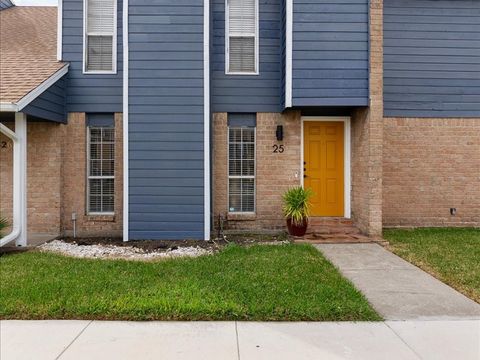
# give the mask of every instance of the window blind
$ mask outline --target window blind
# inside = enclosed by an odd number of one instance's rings
[[[256,72],[256,47],[257,19],[257,0],[228,0],[228,42],[227,46],[228,52],[228,72],[244,72],[249,73]]]
[[[110,71],[114,70],[113,62],[115,57],[114,50],[114,36],[116,27],[115,16],[116,0],[87,0],[86,9],[87,18],[86,19],[86,47],[85,52],[86,64],[85,69],[88,71]]]
[[[114,186],[115,164],[115,131],[113,127],[93,126],[88,126],[88,191],[87,195],[88,199],[88,214],[109,214],[114,212]]]
[[[255,212],[255,128],[251,127],[229,127],[228,159],[229,191],[229,212]]]

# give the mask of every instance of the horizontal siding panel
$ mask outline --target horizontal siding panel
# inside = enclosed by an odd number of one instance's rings
[[[40,118],[57,122],[66,122],[66,97],[65,93],[66,79],[67,75],[65,75],[41,94],[23,109],[22,110],[25,114]]]
[[[83,61],[83,2],[76,0],[63,0],[62,11],[63,9],[62,50],[62,59],[70,64],[67,80],[66,101],[66,107],[68,112],[122,112],[122,51],[122,0],[118,0],[117,7],[117,74],[94,75],[82,73]]]
[[[480,117],[480,2],[467,0],[448,1],[403,0],[386,0],[384,8],[384,111],[386,116],[447,117]]]
[[[294,0],[293,7],[292,102],[294,106],[356,106],[367,103],[368,95],[368,0],[346,0],[342,1],[324,0]]]
[[[181,230],[176,232],[172,231],[134,231],[130,234],[132,238],[147,239],[168,239],[172,240],[193,239],[197,239],[203,236],[203,232],[193,231],[189,231]],[[148,225],[143,225],[143,226],[148,228]]]
[[[204,191],[203,128],[203,112],[204,106],[203,87],[203,8],[194,0],[182,0],[174,2],[163,0],[153,3],[142,0],[130,0],[129,90],[129,235],[131,239],[181,239],[190,238],[203,239],[204,218],[203,195]]]
[[[212,41],[211,58],[211,112],[277,112],[281,110],[280,103],[281,69],[280,59],[281,43],[281,0],[259,0],[259,75],[254,76],[242,75],[225,75],[225,0],[212,0],[211,4],[213,25],[211,43]]]

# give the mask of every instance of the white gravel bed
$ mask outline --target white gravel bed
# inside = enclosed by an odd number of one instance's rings
[[[43,252],[52,252],[74,257],[81,258],[112,259],[143,260],[152,260],[166,258],[191,257],[195,257],[212,254],[214,251],[196,247],[182,247],[172,250],[163,250],[147,252],[142,249],[129,246],[101,245],[79,245],[75,243],[68,243],[61,240],[55,240],[41,245],[37,248]]]

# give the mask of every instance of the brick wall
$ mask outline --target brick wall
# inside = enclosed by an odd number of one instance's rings
[[[370,71],[369,88],[370,92],[369,109],[358,109],[352,113],[352,216],[361,231],[373,236],[382,235],[382,196],[383,188],[382,184],[383,142],[383,0],[370,0]]]
[[[386,118],[384,122],[384,158],[383,171],[384,181],[383,221],[385,226],[480,226],[480,119],[436,119],[414,118]],[[450,216],[450,208],[457,208],[457,216]]]
[[[7,219],[11,225],[12,218],[13,194],[13,173],[12,169],[13,157],[13,142],[7,137],[0,132],[0,216]],[[13,121],[9,123],[2,123],[14,131]],[[3,231],[3,235],[8,234],[11,230],[11,226],[4,230]]]
[[[73,211],[77,213],[77,236],[122,236],[123,178],[123,151],[122,114],[115,114],[115,134],[116,138],[115,157],[115,216],[86,216],[86,125],[84,113],[70,113],[68,119],[68,125],[58,124],[51,122],[37,122],[29,121],[27,127],[27,183],[28,229],[29,233],[38,233],[58,235],[71,235],[73,228],[71,217]],[[0,134],[0,143],[5,140],[7,148],[0,148],[0,213],[11,221],[12,215],[12,173],[13,149],[11,141]],[[13,122],[7,122],[8,126],[14,127]]]
[[[283,114],[277,113],[257,113],[256,142],[256,210],[255,215],[228,215],[228,228],[233,229],[277,229],[285,227],[285,221],[282,214],[282,194],[290,187],[300,185],[301,127],[300,113],[296,111],[290,111]],[[216,113],[213,117],[213,177],[212,181],[213,191],[213,212],[216,222],[219,214],[226,215],[228,208],[228,197],[227,124],[227,113]],[[276,140],[275,133],[277,125],[284,125],[284,139],[281,143]],[[286,150],[282,153],[273,153],[273,144],[282,144]]]
[[[77,217],[76,226],[77,236],[122,236],[123,180],[123,149],[122,114],[115,114],[115,215],[87,215],[86,206],[86,154],[86,138],[87,130],[85,113],[68,113],[68,125],[65,126],[63,176],[64,185],[63,190],[62,223],[62,230],[68,236],[72,235],[73,230],[72,213],[75,212]]]
[[[27,126],[27,224],[29,232],[51,234],[56,235],[60,234],[61,185],[61,167],[62,149],[60,145],[63,135],[63,126],[52,122],[35,122],[29,121]],[[0,149],[0,213],[11,222],[13,200],[12,196],[13,186],[13,145],[11,140],[0,134],[0,144],[5,141],[6,147]],[[5,124],[14,130],[14,123],[10,122]]]

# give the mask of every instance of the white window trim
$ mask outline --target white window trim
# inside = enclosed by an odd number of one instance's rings
[[[301,186],[304,187],[304,122],[308,121],[329,122],[344,122],[344,218],[351,219],[351,117],[325,117],[303,116],[301,119],[301,148],[300,171]]]
[[[58,0],[57,11],[57,59],[58,61],[62,61],[62,55],[63,27],[63,0]]]
[[[88,14],[87,9],[87,4],[88,0],[83,0],[83,63],[82,70],[83,74],[117,74],[117,33],[118,29],[117,16],[118,15],[117,8],[117,0],[114,0],[114,26],[112,44],[112,70],[103,71],[95,70],[87,70],[87,32],[87,18]],[[106,34],[98,33],[91,33],[92,36],[98,35],[100,36]]]
[[[90,128],[100,128],[103,126],[87,126],[87,162],[86,183],[87,181],[86,187],[87,191],[86,196],[86,214],[96,216],[94,215],[107,216],[115,215],[115,212],[94,212],[90,211],[90,179],[115,179],[115,170],[113,176],[90,176],[90,140],[91,142],[90,135]],[[116,143],[116,139],[114,136],[114,167],[115,169]],[[114,186],[114,196],[115,194],[115,184]],[[114,199],[114,208],[115,206],[115,197]],[[114,135],[115,137],[115,130]]]
[[[242,128],[237,126],[227,126],[227,210],[228,214],[233,215],[256,215],[257,193],[257,181],[256,183],[257,175],[257,170],[256,172],[257,164],[257,158],[256,154],[257,150],[257,137],[256,132],[257,128],[253,126],[254,132],[254,144],[255,148],[254,155],[254,176],[229,176],[229,160],[230,162],[229,153],[230,146],[229,136],[229,132],[230,128]],[[235,179],[254,179],[254,211],[250,212],[234,211],[230,211],[230,178]]]
[[[245,75],[250,76],[255,75],[259,75],[259,41],[260,43],[259,34],[259,0],[255,0],[255,10],[256,8],[255,19],[256,23],[255,24],[255,72],[229,72],[229,42],[230,38],[229,25],[229,0],[225,0],[225,75]],[[237,36],[241,36],[241,34],[236,34]],[[235,34],[232,35],[235,36]]]
[[[286,57],[285,62],[285,108],[289,108],[292,107],[292,88],[293,50],[293,0],[286,0],[286,30],[285,39],[286,43],[285,56]]]

